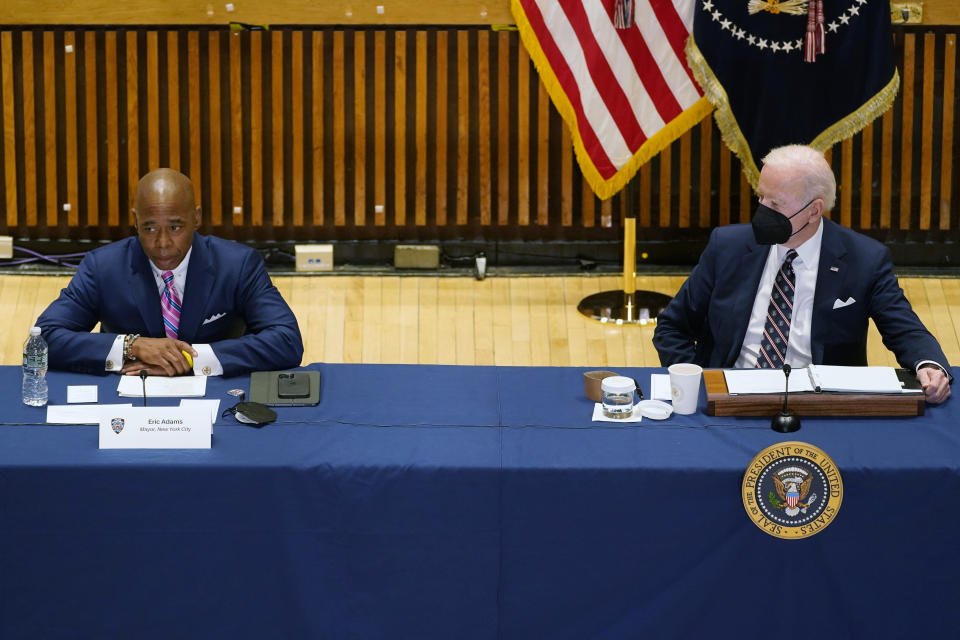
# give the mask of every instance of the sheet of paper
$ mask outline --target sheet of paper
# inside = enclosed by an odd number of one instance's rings
[[[181,407],[188,408],[198,407],[202,408],[205,407],[210,411],[211,417],[211,424],[215,423],[219,415],[219,411],[220,399],[182,399],[180,405]]]
[[[206,376],[181,376],[177,377],[151,376],[146,379],[146,398],[171,397],[201,397],[205,395],[206,383]],[[122,397],[133,397],[142,398],[144,394],[143,383],[138,376],[129,376],[121,375],[118,385],[118,395]]]
[[[668,401],[672,400],[669,378],[669,374],[651,374],[651,399],[655,400]]]
[[[95,385],[69,385],[67,388],[67,403],[96,403],[98,399],[98,387]]]
[[[811,378],[814,384],[824,391],[879,393],[899,393],[905,391],[893,367],[885,366],[867,366],[855,367],[824,365],[811,365]],[[921,392],[917,390],[906,390],[910,392]]]
[[[48,405],[46,423],[53,424],[79,425],[84,424],[100,424],[102,418],[115,412],[119,409],[129,409],[133,404],[126,404],[84,405],[75,406],[67,405]]]
[[[724,372],[728,393],[737,394],[783,393],[785,389],[785,380],[784,373],[778,369],[725,369]],[[789,376],[790,392],[809,392],[814,390],[807,369],[794,369]]]
[[[629,423],[641,422],[643,416],[642,415],[639,405],[635,405],[629,418],[608,418],[603,413],[601,403],[595,403],[591,421],[600,422]]]

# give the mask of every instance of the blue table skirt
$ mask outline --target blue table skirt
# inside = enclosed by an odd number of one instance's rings
[[[19,368],[0,368],[0,382],[8,391],[0,437],[0,638],[174,637],[407,638],[681,638],[763,633],[775,637],[956,637],[960,628],[960,565],[953,540],[960,521],[953,496],[960,490],[960,402],[954,399],[918,418],[804,418],[802,431],[785,437],[770,430],[766,418],[712,418],[701,413],[631,426],[590,422],[591,403],[582,395],[582,369],[359,365],[313,365],[324,374],[320,406],[279,409],[279,421],[260,430],[218,419],[210,451],[99,451],[96,426],[43,426],[44,411],[19,404]],[[742,474],[757,451],[790,438],[824,449],[840,467],[846,495],[832,526],[809,539],[789,541],[769,537],[748,520],[739,497]],[[116,402],[116,377],[95,378],[51,372],[51,403],[64,403],[67,384],[99,383],[101,402]],[[227,388],[248,388],[246,379],[210,379],[207,396],[232,405]],[[652,370],[625,370],[645,384]]]

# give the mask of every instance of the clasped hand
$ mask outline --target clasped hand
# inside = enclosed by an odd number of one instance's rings
[[[924,391],[925,399],[928,403],[937,404],[944,402],[951,395],[949,379],[940,368],[933,366],[921,366],[917,371],[916,376]]]
[[[181,375],[191,371],[192,367],[182,352],[190,353],[194,359],[198,355],[191,345],[185,342],[168,338],[156,338],[140,337],[134,341],[130,348],[130,353],[136,360],[126,363],[121,370],[122,375],[138,375],[140,371],[145,371],[150,375],[173,376]]]

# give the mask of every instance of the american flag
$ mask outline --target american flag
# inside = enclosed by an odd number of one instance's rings
[[[614,27],[615,0],[512,0],[512,11],[522,39],[554,103],[570,129],[581,171],[595,193],[605,199],[619,191],[633,176],[639,167],[713,110],[694,80],[683,51],[693,23],[694,0],[635,0],[632,24],[623,30]]]

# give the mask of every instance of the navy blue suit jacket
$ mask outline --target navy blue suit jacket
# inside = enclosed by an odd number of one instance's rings
[[[913,369],[920,360],[933,360],[949,371],[947,359],[937,341],[923,325],[906,299],[893,272],[889,250],[878,242],[824,218],[824,225],[812,315],[811,352],[813,364],[863,366],[867,364],[868,319],[873,319],[887,348],[891,350],[902,367]],[[674,299],[659,316],[653,340],[663,366],[679,362],[693,362],[705,367],[733,367],[739,355],[770,246],[756,244],[750,224],[737,224],[715,228],[697,265]],[[851,297],[855,303],[834,309],[835,300],[846,301]]]
[[[300,366],[303,352],[302,339],[295,316],[269,278],[262,259],[255,250],[234,242],[194,233],[183,299],[178,338],[189,343],[210,344],[227,376],[258,370],[274,370]],[[41,315],[37,321],[49,346],[50,368],[104,375],[106,358],[117,334],[135,333],[150,337],[165,337],[157,283],[137,237],[130,237],[94,250],[85,256],[71,282]],[[99,321],[102,333],[89,333]]]

